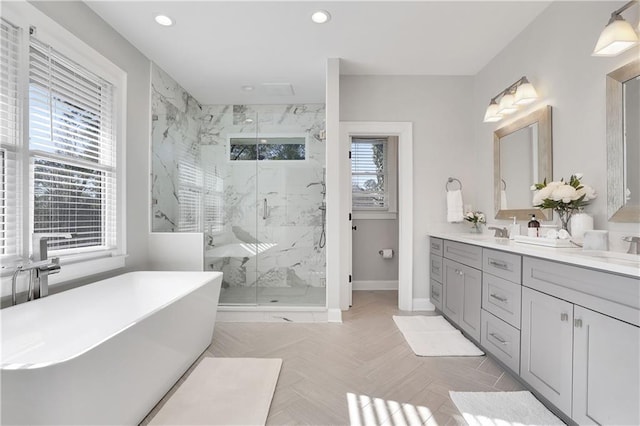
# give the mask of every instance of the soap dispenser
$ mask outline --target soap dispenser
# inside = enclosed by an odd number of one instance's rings
[[[530,237],[539,237],[540,235],[540,225],[539,221],[536,220],[535,214],[531,214],[531,219],[528,223],[528,234],[526,234]]]
[[[510,218],[514,219],[513,220],[513,223],[510,225],[509,230],[509,239],[513,240],[516,235],[521,235],[521,228],[519,224],[517,222],[517,217],[515,216]]]

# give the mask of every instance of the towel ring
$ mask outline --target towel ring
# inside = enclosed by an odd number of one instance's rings
[[[504,179],[501,179],[501,181],[503,185],[503,190],[505,190],[506,192],[507,187],[506,183]]]
[[[446,191],[449,192],[449,184],[455,181],[456,182],[458,183],[459,187],[458,189],[460,190],[462,189],[462,185],[460,181],[456,178],[449,177],[445,186]]]

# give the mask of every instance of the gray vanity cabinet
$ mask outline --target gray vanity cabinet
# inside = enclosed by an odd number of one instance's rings
[[[520,376],[536,390],[562,411],[566,413],[571,413],[572,396],[573,320],[574,315],[573,304],[537,291],[524,287],[522,293],[521,350]]]
[[[457,324],[475,340],[480,342],[481,308],[482,276],[481,271],[446,258],[443,261],[443,280],[444,294],[442,310],[446,316]]]
[[[443,265],[442,261],[443,245],[443,240],[431,237],[430,242],[430,301],[438,310],[442,311],[443,295]]]
[[[574,313],[573,406],[572,419],[579,424],[640,425],[640,385],[638,381],[640,377],[640,328],[579,306],[575,306]]]

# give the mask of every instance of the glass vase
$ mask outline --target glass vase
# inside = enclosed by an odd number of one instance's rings
[[[478,222],[474,222],[476,223],[472,223],[472,226],[470,231],[471,233],[480,234],[482,233],[482,224]]]
[[[558,214],[560,221],[560,228],[570,233],[569,225],[572,214],[572,211],[568,210],[555,210]]]

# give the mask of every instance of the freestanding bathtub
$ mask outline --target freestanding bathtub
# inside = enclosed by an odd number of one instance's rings
[[[137,425],[211,342],[222,276],[220,272],[132,272],[40,299],[1,310],[1,424],[91,425],[95,424]]]

